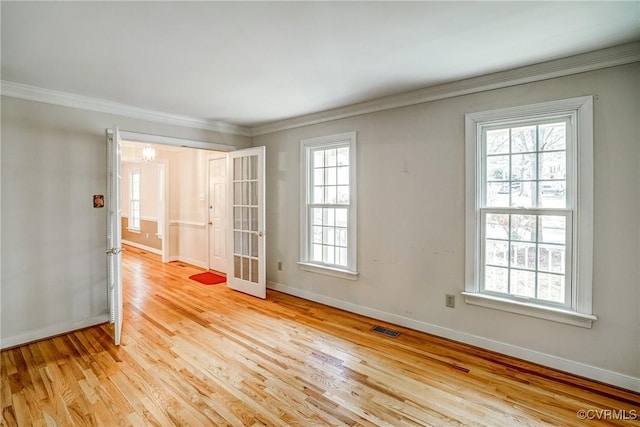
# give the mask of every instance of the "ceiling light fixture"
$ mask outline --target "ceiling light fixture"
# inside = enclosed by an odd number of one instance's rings
[[[144,161],[150,162],[155,160],[156,153],[154,148],[153,148],[148,144],[143,148],[142,153],[142,157]]]

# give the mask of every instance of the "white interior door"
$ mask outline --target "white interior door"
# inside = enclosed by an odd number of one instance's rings
[[[107,139],[107,171],[108,175],[107,180],[107,244],[107,277],[109,297],[110,317],[110,322],[114,324],[114,340],[116,345],[120,344],[123,319],[123,300],[122,289],[121,256],[122,249],[121,244],[121,174],[120,170],[121,160],[120,134],[118,129],[115,125],[112,133]]]
[[[226,176],[227,162],[226,157],[209,160],[209,218],[208,222],[209,226],[209,268],[224,273],[227,271],[227,250],[226,246],[227,230],[227,212],[226,193],[227,181]]]
[[[229,170],[228,177],[230,200],[228,213],[231,220],[229,238],[227,281],[228,287],[260,298],[266,298],[265,239],[265,147],[257,147],[228,153],[228,162]]]

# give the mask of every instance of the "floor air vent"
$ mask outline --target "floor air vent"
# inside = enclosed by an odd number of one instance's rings
[[[394,338],[398,337],[400,334],[400,332],[385,328],[381,326],[373,326],[372,331]]]

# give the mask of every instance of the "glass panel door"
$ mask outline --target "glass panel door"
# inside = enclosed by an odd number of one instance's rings
[[[265,223],[264,208],[264,169],[265,147],[257,147],[229,153],[229,181],[231,198],[230,213],[232,220],[229,263],[227,278],[228,287],[261,298],[266,298],[265,245],[264,227]]]

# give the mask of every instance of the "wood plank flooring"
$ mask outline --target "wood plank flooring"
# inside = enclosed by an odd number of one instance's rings
[[[125,320],[121,347],[113,346],[110,325],[101,325],[1,352],[1,388],[2,426],[425,426],[573,426],[596,425],[640,426],[640,395],[450,341],[271,291],[264,301],[230,290],[224,285],[204,286],[187,278],[203,270],[181,263],[162,264],[157,256],[130,247],[124,257]],[[396,339],[370,331],[375,324],[402,332]],[[593,420],[580,419],[580,410]]]

